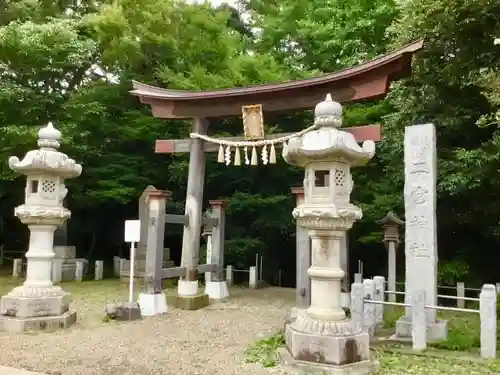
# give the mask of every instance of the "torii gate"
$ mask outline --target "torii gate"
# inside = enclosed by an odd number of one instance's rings
[[[185,277],[179,280],[178,298],[198,298],[197,268],[199,258],[204,180],[205,174],[205,152],[216,152],[219,147],[219,162],[220,160],[222,147],[206,142],[203,138],[208,136],[209,118],[240,116],[244,107],[258,107],[262,113],[302,109],[311,109],[329,93],[334,100],[343,103],[351,103],[369,99],[381,98],[386,95],[391,81],[410,75],[412,55],[423,48],[423,40],[419,40],[393,52],[352,68],[312,78],[276,84],[257,85],[248,87],[195,92],[189,91],[164,89],[133,81],[132,94],[139,97],[142,102],[151,106],[153,116],[166,119],[193,119],[191,139],[165,140],[156,140],[155,153],[166,153],[189,152],[190,156],[186,197],[185,215],[188,219],[183,231],[181,267],[186,267]],[[381,135],[379,124],[343,129],[354,134],[358,142],[367,140],[380,141]],[[218,138],[219,141],[243,141],[248,138],[238,137]],[[265,139],[282,138],[289,134],[274,134]],[[235,157],[239,159],[239,149]]]

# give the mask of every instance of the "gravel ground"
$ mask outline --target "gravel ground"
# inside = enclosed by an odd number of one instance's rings
[[[127,294],[127,284],[120,284],[116,279],[98,282],[68,283],[62,285],[64,289],[72,293],[73,299],[72,308],[78,312],[78,323],[66,331],[14,334],[0,333],[0,364],[53,375],[115,375],[146,375],[150,374],[203,375],[284,375],[283,367],[264,368],[259,364],[248,364],[244,362],[244,352],[251,343],[282,328],[285,315],[294,302],[296,292],[292,289],[269,288],[258,290],[232,289],[230,299],[225,302],[215,303],[200,311],[185,311],[171,309],[166,315],[134,322],[103,322],[105,303],[125,301]],[[445,374],[464,375],[500,375],[500,362],[484,363],[472,362],[450,358],[438,358],[378,352],[376,356],[382,366],[375,375],[441,375]],[[0,296],[13,289],[12,278],[0,278]],[[0,365],[0,375],[20,375],[9,371],[3,372]]]
[[[278,374],[282,372],[279,368],[263,369],[259,364],[244,364],[243,353],[250,343],[283,327],[285,314],[293,304],[295,292],[291,290],[273,288],[254,290],[231,289],[232,297],[226,302],[219,302],[199,311],[186,311],[172,309],[165,315],[134,322],[106,322],[102,320],[105,303],[123,300],[126,296],[127,286],[114,281],[90,282],[62,284],[65,290],[72,292],[73,299],[72,308],[78,312],[78,323],[68,330],[49,333],[8,334],[0,332],[0,363],[4,365],[52,374],[69,375],[156,374],[201,374],[205,375],[254,374]],[[1,293],[9,289],[3,282]]]

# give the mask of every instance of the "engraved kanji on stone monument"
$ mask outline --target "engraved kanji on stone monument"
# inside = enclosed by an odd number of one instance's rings
[[[437,243],[436,196],[436,132],[433,124],[407,126],[405,130],[404,148],[405,182],[404,191],[406,224],[405,229],[405,253],[406,263],[405,302],[411,305],[415,291],[423,291],[426,305],[437,305],[437,262],[438,258]],[[426,309],[425,314],[427,319],[429,340],[445,338],[446,330],[446,322],[436,320],[436,312],[432,309]],[[397,336],[404,337],[411,335],[411,327],[412,321],[411,308],[407,308],[405,316],[397,322]]]

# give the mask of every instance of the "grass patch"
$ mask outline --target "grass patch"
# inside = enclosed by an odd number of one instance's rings
[[[436,343],[429,344],[429,346],[441,349],[456,351],[464,351],[468,352],[475,351],[480,347],[480,322],[478,314],[453,312],[447,311],[438,312],[439,319],[448,320],[448,335],[447,339]],[[387,329],[391,329],[395,327],[397,321],[404,313],[404,308],[397,306],[386,306],[384,310],[384,318],[382,328]]]
[[[392,306],[388,305],[390,306],[385,306],[384,311],[384,318],[382,324],[382,328],[387,329],[391,328],[395,328],[397,320],[404,314],[404,308],[403,308],[399,306]]]
[[[442,375],[446,374],[461,375],[491,375],[500,371],[500,361],[495,361],[491,362],[469,361],[461,359],[437,357],[422,355],[410,355],[406,354],[382,352],[376,351],[375,355],[380,364],[380,369],[374,374],[379,375]]]
[[[276,365],[277,355],[277,350],[285,344],[283,332],[279,331],[268,337],[257,341],[250,346],[245,352],[245,361],[248,363],[260,363],[264,367],[272,367]]]
[[[449,330],[447,339],[437,343],[429,344],[432,346],[437,348],[458,351],[471,351],[480,347],[480,323],[479,316],[475,314],[458,313],[446,314],[443,313],[440,318],[448,320],[448,326]]]

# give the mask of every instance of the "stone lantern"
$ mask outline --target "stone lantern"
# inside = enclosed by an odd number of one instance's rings
[[[342,107],[329,96],[315,107],[315,123],[317,129],[298,137],[292,138],[283,152],[284,159],[290,164],[305,168],[304,191],[304,202],[293,209],[293,215],[301,226],[307,229],[311,239],[312,259],[308,274],[311,280],[311,306],[290,324],[286,325],[285,340],[288,351],[283,352],[283,357],[296,365],[316,368],[321,371],[339,374],[364,374],[375,370],[375,363],[371,360],[369,352],[369,334],[358,324],[347,318],[341,304],[341,282],[346,272],[341,269],[340,254],[342,240],[355,221],[362,218],[362,210],[349,201],[353,185],[350,167],[365,165],[375,154],[375,145],[373,141],[366,141],[361,148],[352,134],[338,129],[342,123]]]
[[[381,224],[384,230],[384,243],[388,252],[388,291],[396,292],[396,250],[401,241],[400,234],[400,228],[405,224],[394,212],[388,212],[385,217],[376,223]],[[389,302],[396,302],[396,294],[390,292],[389,297]]]
[[[76,321],[76,313],[69,311],[70,296],[58,286],[53,285],[51,279],[52,261],[54,257],[53,243],[55,230],[71,216],[70,211],[63,206],[63,200],[68,193],[63,180],[80,176],[83,167],[59,151],[61,133],[50,123],[38,132],[38,149],[29,151],[21,161],[16,157],[9,157],[9,167],[13,170],[27,176],[25,191],[25,203],[15,208],[15,215],[29,228],[30,234],[29,246],[26,254],[27,262],[26,279],[22,286],[17,287],[1,299],[0,328],[7,331],[18,332],[30,329],[61,328],[67,327]]]

